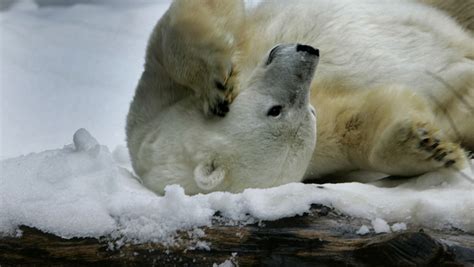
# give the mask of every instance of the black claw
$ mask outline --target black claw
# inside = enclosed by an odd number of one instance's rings
[[[226,91],[226,88],[224,84],[216,80],[215,83],[216,88],[221,91]]]
[[[443,152],[442,153],[436,156],[435,155],[435,160],[440,161],[449,153]]]
[[[420,145],[422,147],[424,147],[429,143],[430,139],[428,138],[423,138],[425,139],[421,140]]]
[[[470,151],[468,153],[468,158],[470,159],[474,159],[474,152]]]
[[[224,101],[218,104],[218,108],[222,111],[226,113],[229,111],[229,103],[228,101]]]
[[[450,160],[445,163],[445,167],[450,167],[456,163],[456,161],[454,160]]]
[[[222,117],[223,117],[228,113],[230,109],[229,108],[229,102],[225,100],[220,102],[217,105],[211,108],[211,112],[216,115]]]
[[[431,151],[439,146],[439,141],[435,140],[435,143],[429,147],[429,151]]]

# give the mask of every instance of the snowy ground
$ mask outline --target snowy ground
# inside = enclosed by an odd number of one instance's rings
[[[33,1],[21,1],[21,4],[0,13],[0,70],[1,106],[0,157],[6,159],[1,162],[0,183],[0,234],[18,234],[18,225],[26,225],[67,238],[78,236],[97,237],[107,235],[123,241],[144,242],[148,241],[169,242],[177,230],[190,230],[197,238],[204,233],[195,227],[209,225],[213,216],[217,211],[230,222],[246,223],[262,220],[274,220],[307,212],[313,202],[328,205],[346,214],[373,220],[371,225],[362,226],[357,233],[399,231],[413,224],[436,228],[454,227],[474,233],[474,185],[468,178],[474,179],[472,172],[468,168],[463,174],[448,172],[433,173],[397,184],[372,185],[359,183],[314,185],[291,184],[269,189],[249,189],[240,194],[218,192],[205,195],[185,196],[180,186],[168,186],[165,196],[157,196],[143,187],[131,173],[127,153],[124,147],[124,120],[141,68],[146,40],[157,19],[167,8],[169,2],[143,1],[101,1],[90,4],[59,6],[46,5],[39,8]],[[81,127],[87,128],[99,141],[101,145],[84,130],[77,131],[72,145],[71,134]],[[38,1],[52,3],[56,1]]]
[[[245,223],[290,217],[308,212],[312,203],[318,203],[332,207],[348,215],[372,220],[372,225],[362,226],[357,233],[364,234],[370,231],[381,232],[399,231],[412,224],[436,228],[452,227],[474,233],[474,184],[460,174],[443,172],[429,174],[395,186],[387,187],[356,183],[336,184],[326,184],[321,187],[316,185],[295,183],[268,189],[248,189],[239,194],[217,192],[204,195],[186,196],[183,189],[176,185],[167,186],[165,196],[158,196],[144,188],[128,170],[130,166],[126,150],[122,147],[110,152],[107,147],[101,145],[83,128],[74,135],[74,144],[57,149],[1,161],[2,173],[0,183],[0,233],[15,234],[19,225],[26,225],[67,238],[80,236],[87,237],[113,236],[122,241],[142,242],[151,241],[169,243],[177,230],[190,230],[200,235],[200,231],[194,228],[210,225],[214,214],[218,211],[227,221],[235,223]],[[470,178],[474,176],[466,170]]]

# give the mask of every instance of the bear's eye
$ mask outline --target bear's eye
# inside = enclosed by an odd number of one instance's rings
[[[277,105],[272,107],[268,110],[267,115],[267,116],[278,117],[281,113],[283,107],[281,105]]]

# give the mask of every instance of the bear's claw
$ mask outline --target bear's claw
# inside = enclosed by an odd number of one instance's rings
[[[218,116],[223,117],[228,113],[230,109],[229,110],[230,103],[226,100],[222,101],[217,102],[217,105],[213,106],[210,110],[213,114]]]
[[[453,167],[459,170],[465,159],[465,153],[463,149],[458,145],[454,143],[441,139],[436,136],[436,131],[427,129],[425,124],[424,126],[415,123],[412,136],[418,140],[418,148],[425,156],[427,160],[440,167]]]
[[[204,113],[208,115],[211,114],[218,116],[223,117],[230,111],[230,105],[235,98],[237,94],[236,90],[234,90],[235,86],[235,78],[232,71],[231,71],[228,78],[226,78],[224,83],[217,80],[214,81],[214,87],[209,90],[207,95],[204,96]]]

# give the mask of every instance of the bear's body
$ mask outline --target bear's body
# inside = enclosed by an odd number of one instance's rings
[[[474,148],[474,38],[451,18],[433,7],[414,1],[337,1],[323,0],[288,3],[277,1],[266,2],[245,14],[241,2],[236,0],[212,1],[176,0],[159,22],[150,40],[144,72],[131,107],[127,127],[128,144],[135,170],[145,180],[161,180],[160,186],[151,188],[160,192],[165,184],[180,183],[192,193],[207,191],[197,188],[192,173],[182,174],[183,182],[173,177],[173,162],[186,162],[185,158],[168,159],[176,144],[169,144],[166,149],[145,149],[161,136],[155,130],[163,127],[182,132],[199,129],[207,133],[209,121],[217,120],[202,112],[223,115],[228,111],[228,105],[238,93],[236,87],[242,95],[253,84],[255,73],[271,48],[280,43],[304,43],[320,49],[321,60],[311,87],[311,104],[317,109],[317,143],[306,173],[287,173],[291,178],[258,184],[242,182],[236,187],[222,185],[208,190],[239,191],[247,187],[266,187],[297,180],[317,178],[326,175],[363,169],[381,172],[393,175],[415,175],[443,167],[461,168],[466,162],[466,155],[461,145]],[[229,132],[219,129],[213,132],[219,136],[204,136],[200,143],[210,142],[205,150],[211,148],[220,153],[225,146],[214,145],[232,136],[233,126]],[[199,117],[192,119],[197,124],[189,128],[185,125],[179,126],[186,113],[167,119],[167,110],[178,106]],[[266,147],[264,139],[253,136],[257,143],[247,141],[225,148],[238,155],[245,145]],[[268,168],[272,163],[259,164],[258,158],[252,158],[253,164],[249,163],[244,166]],[[192,137],[181,135],[175,140],[179,143]],[[176,155],[200,154],[199,149]],[[233,121],[240,127],[247,127],[245,121]],[[273,168],[278,169],[282,163],[275,160]],[[151,169],[166,171],[151,175]],[[182,98],[189,98],[188,103],[179,102]],[[154,153],[161,155],[162,159],[156,160]],[[231,104],[229,116],[236,104]]]

